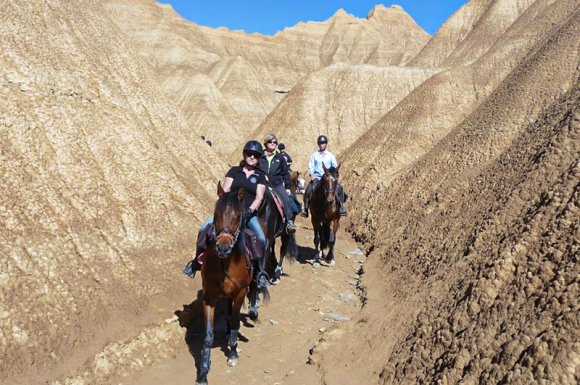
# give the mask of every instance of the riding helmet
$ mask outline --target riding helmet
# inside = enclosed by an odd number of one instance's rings
[[[328,138],[324,135],[320,135],[317,140],[317,144],[326,143],[328,143]]]
[[[260,155],[260,157],[263,153],[263,149],[262,146],[259,142],[255,140],[251,140],[246,143],[243,149],[243,152],[256,153]]]
[[[280,150],[284,150],[285,148],[285,144],[283,143],[279,143],[278,148]]]

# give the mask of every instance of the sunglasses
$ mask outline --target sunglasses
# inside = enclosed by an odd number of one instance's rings
[[[245,157],[249,157],[252,158],[250,157],[256,158],[256,159],[260,157],[261,156],[257,153],[250,153],[246,152],[245,154],[244,152]]]
[[[273,140],[271,141],[266,142],[272,144],[277,144],[277,141]]]

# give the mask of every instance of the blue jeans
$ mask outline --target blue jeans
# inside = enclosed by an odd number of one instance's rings
[[[249,222],[248,221],[247,227],[251,229],[255,233],[263,247],[265,247],[266,243],[266,238],[263,232],[261,227],[257,216],[253,216]],[[197,233],[201,233],[211,222],[212,224],[214,219],[215,218],[211,217],[203,223]]]

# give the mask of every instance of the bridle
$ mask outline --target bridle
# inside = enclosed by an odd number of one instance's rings
[[[223,238],[229,239],[233,247],[237,241],[241,230],[241,226],[238,226],[238,230],[234,233],[229,227],[225,227],[221,229],[218,231],[218,235],[216,237],[219,241],[221,236],[222,239]]]
[[[321,181],[322,187],[326,196],[328,196],[330,193],[335,198],[334,194],[335,194],[336,189],[331,187],[327,189],[325,185],[324,175]],[[334,176],[330,175],[330,176],[333,180],[333,181],[337,183],[336,179]],[[328,181],[328,184],[331,185],[332,181]],[[331,202],[330,203],[327,199],[326,201],[329,205]]]
[[[222,259],[226,259],[230,254],[238,240],[242,229],[241,222],[244,220],[241,218],[240,224],[235,232],[229,227],[224,227],[216,230],[217,235],[216,238],[217,242],[216,243],[216,249],[218,252],[218,257]],[[222,252],[219,248],[220,245],[219,240],[226,240],[230,242],[230,245],[226,253]]]

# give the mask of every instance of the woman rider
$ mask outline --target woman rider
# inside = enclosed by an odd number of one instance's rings
[[[245,192],[242,204],[245,211],[245,217],[250,218],[247,225],[257,236],[264,249],[266,244],[266,239],[261,227],[258,217],[255,215],[263,200],[266,189],[266,174],[259,168],[259,161],[263,153],[262,146],[258,141],[253,140],[246,143],[243,149],[243,158],[239,166],[233,167],[227,173],[222,184],[223,192],[235,191],[243,187]],[[200,270],[201,266],[196,258],[183,269],[183,273],[193,278],[197,270]],[[201,234],[215,218],[212,217],[201,225],[198,235]],[[196,257],[200,254],[201,250],[196,250]]]
[[[297,232],[293,219],[293,215],[289,199],[290,191],[290,179],[288,167],[286,161],[276,149],[277,145],[277,137],[273,134],[269,134],[264,138],[265,152],[261,158],[260,164],[262,169],[266,172],[269,181],[273,189],[282,202],[284,207],[284,213],[286,220],[286,232],[289,234]]]

